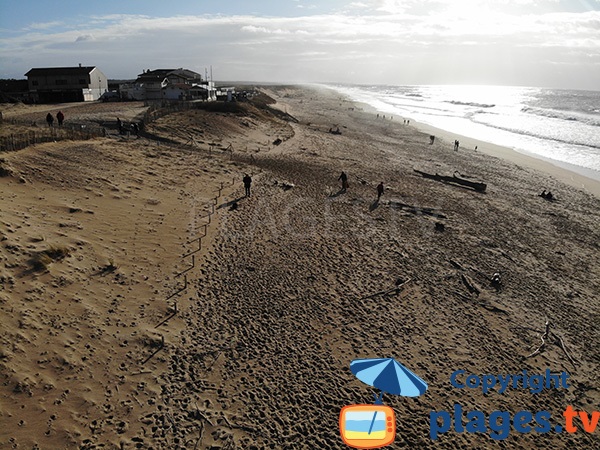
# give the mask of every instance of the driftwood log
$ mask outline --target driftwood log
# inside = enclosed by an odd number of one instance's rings
[[[551,325],[549,320],[547,319],[545,323],[545,328],[544,333],[540,336],[541,342],[539,347],[533,352],[525,357],[526,359],[537,355],[541,354],[545,348],[551,336],[553,336],[556,338],[554,343],[561,348],[566,356],[575,369],[577,367],[576,362],[567,351],[566,347],[562,338],[558,335],[550,330]]]
[[[480,290],[472,281],[467,275],[463,274],[461,274],[461,278],[463,282],[471,294],[472,293],[474,293],[478,297],[481,291]]]
[[[442,182],[458,184],[459,185],[468,187],[478,192],[485,192],[488,184],[481,182],[475,182],[458,177],[454,174],[453,176],[444,176],[436,174],[431,174],[414,169],[413,170],[421,175],[425,178],[431,179]]]

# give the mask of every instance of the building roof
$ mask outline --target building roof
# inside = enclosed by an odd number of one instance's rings
[[[47,76],[68,75],[72,76],[87,75],[91,72],[97,68],[94,66],[86,66],[82,67],[64,67],[42,68],[33,68],[24,75],[28,77],[35,76]]]
[[[178,75],[188,79],[201,79],[201,75],[197,73],[190,70],[186,69],[179,68],[179,69],[173,71],[172,74]]]
[[[158,70],[148,71],[138,75],[137,81],[148,80],[161,80],[165,78],[171,71],[172,70],[164,69],[156,69]]]
[[[170,75],[176,75],[188,80],[192,80],[201,79],[201,75],[197,73],[183,68],[177,69],[156,69],[151,71],[149,70],[143,73],[138,75],[137,82],[151,81],[162,80]]]

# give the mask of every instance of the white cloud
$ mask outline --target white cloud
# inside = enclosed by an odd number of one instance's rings
[[[251,33],[273,34],[286,35],[292,34],[294,32],[290,30],[278,28],[269,28],[262,26],[246,25],[241,27],[241,30],[250,32]]]
[[[360,9],[365,9],[370,7],[370,5],[366,3],[362,2],[353,2],[348,5],[349,8]]]
[[[267,33],[270,31],[265,27],[259,27],[252,25],[246,25],[241,28],[243,31],[247,31],[253,33]]]
[[[24,29],[25,31],[38,30],[46,30],[64,25],[63,22],[55,21],[51,21],[53,22],[33,23],[29,25],[29,26]]]
[[[428,80],[435,74],[442,78],[453,58],[465,65],[464,74],[474,65],[487,67],[482,76],[505,72],[506,59],[511,58],[529,75],[539,72],[542,85],[545,67],[535,56],[539,51],[545,55],[545,60],[566,61],[573,65],[573,73],[594,67],[600,81],[600,74],[584,55],[597,53],[600,48],[600,12],[523,15],[464,9],[449,0],[438,0],[437,4],[453,7],[428,15],[400,11],[404,6],[416,6],[416,0],[396,1],[366,1],[349,3],[355,8],[364,8],[367,4],[380,9],[369,14],[348,13],[297,17],[217,16],[183,16],[159,18],[135,15],[113,15],[95,16],[71,29],[54,30],[38,29],[0,40],[0,66],[17,76],[36,66],[53,65],[70,65],[84,57],[88,64],[98,65],[110,78],[132,78],[144,68],[167,67],[186,67],[204,73],[204,67],[212,65],[220,78],[271,81],[307,81],[406,82],[419,83],[419,74]],[[382,7],[396,12],[382,14]],[[462,73],[457,67],[455,79]],[[576,80],[565,78],[565,84]],[[580,60],[572,56],[576,51]],[[530,0],[517,0],[522,4]]]
[[[477,9],[510,11],[524,8],[534,11],[541,12],[554,10],[556,6],[560,3],[560,0],[364,0],[360,2],[353,2],[348,5],[351,8],[355,8],[370,9],[377,12],[388,14],[394,14],[415,13],[427,15],[432,15],[449,10],[479,10]]]

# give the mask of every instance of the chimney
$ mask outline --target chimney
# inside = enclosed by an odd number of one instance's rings
[[[82,66],[82,64],[80,62],[79,65],[80,69]]]

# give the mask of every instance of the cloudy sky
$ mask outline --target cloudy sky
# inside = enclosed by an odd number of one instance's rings
[[[486,84],[536,86],[600,90],[600,0],[252,0],[104,0],[96,2],[64,0],[0,0],[0,78],[21,78],[32,67],[96,65],[111,79],[132,79],[144,69],[185,67],[203,74],[211,65],[215,81],[342,82],[369,84]]]

